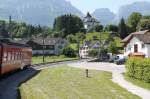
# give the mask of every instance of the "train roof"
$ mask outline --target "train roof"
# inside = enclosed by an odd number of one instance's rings
[[[24,44],[14,40],[8,39],[0,39],[0,43],[4,43],[5,44],[18,46],[25,47],[31,47],[27,44]]]

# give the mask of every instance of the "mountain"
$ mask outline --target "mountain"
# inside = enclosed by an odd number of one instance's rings
[[[80,11],[76,8],[73,6],[72,6],[70,2],[65,0],[0,0],[0,19],[9,19],[7,18],[11,15],[14,20],[26,22],[30,24],[37,24],[44,25],[48,25],[52,26],[55,18],[60,15],[65,14],[75,14],[79,16],[81,16],[83,15],[81,11]]]
[[[112,12],[107,8],[99,8],[101,9],[96,9],[92,14],[93,16],[97,18],[100,22],[100,23],[104,25],[112,23],[115,17],[115,14]]]
[[[117,20],[120,20],[122,18],[126,19],[134,12],[138,12],[142,14],[143,15],[150,15],[150,2],[137,2],[130,4],[122,6],[123,7],[120,7],[117,17]]]
[[[116,15],[107,8],[103,8],[97,9],[91,14],[95,17],[104,25],[114,23],[112,24],[116,24],[121,20],[119,19],[124,18],[125,20],[134,12],[138,12],[142,14],[143,15],[150,15],[150,2],[146,2],[142,1],[144,2],[137,2],[130,4],[125,5],[120,7],[118,13]]]

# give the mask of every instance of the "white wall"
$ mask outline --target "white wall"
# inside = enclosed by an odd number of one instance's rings
[[[84,46],[83,48],[79,50],[79,53],[80,57],[84,58],[88,58],[89,49],[88,46]]]
[[[146,43],[145,46],[145,48],[142,48],[142,44],[144,44],[144,43],[137,38],[135,37],[133,37],[129,43],[128,43],[126,47],[125,46],[126,51],[124,51],[124,55],[127,56],[131,53],[134,53],[134,45],[137,44],[138,46],[138,52],[141,52],[145,54],[147,58],[147,52],[148,54],[147,49]]]
[[[32,52],[33,56],[35,54],[43,54],[43,50],[33,50]],[[44,53],[53,54],[55,54],[55,51],[53,50],[44,50]]]
[[[147,51],[146,57],[149,58],[150,58],[150,44],[146,44],[146,53]]]

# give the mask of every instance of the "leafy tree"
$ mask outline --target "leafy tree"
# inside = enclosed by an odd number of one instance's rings
[[[69,46],[68,46],[63,49],[63,53],[62,54],[68,57],[76,57],[77,55],[76,51],[72,48]]]
[[[95,34],[93,37],[93,40],[98,40],[98,38]]]
[[[95,31],[98,32],[104,31],[103,30],[103,25],[96,25],[95,27]]]
[[[133,33],[134,32],[136,31],[136,28],[139,22],[142,17],[142,15],[141,14],[137,12],[133,12],[129,17],[128,20],[127,24],[128,22],[129,27],[131,27]]]
[[[111,42],[108,48],[108,51],[109,53],[118,54],[118,49],[116,43],[117,42]]]
[[[76,36],[77,41],[83,41],[86,37],[87,36],[83,33],[77,33]]]
[[[138,27],[137,25],[137,30],[149,29],[148,28],[150,29],[150,16],[143,16],[139,22]]]
[[[37,25],[38,26],[34,25],[27,24],[23,22],[19,23],[21,22],[18,22],[12,21],[10,25],[7,21],[1,20],[0,23],[0,32],[2,37],[5,38],[3,37],[7,38],[11,36],[13,38],[21,38],[23,39],[30,38],[28,39],[38,37],[43,35],[44,34],[48,34],[45,36],[49,36],[51,37],[53,33],[51,28],[50,27]],[[8,32],[9,30],[9,34]]]
[[[56,18],[54,24],[53,28],[54,26],[54,30],[59,31],[65,30],[63,32],[63,37],[65,37],[70,34],[73,34],[74,35],[78,32],[83,28],[83,24],[82,20],[78,17],[74,15],[69,14],[71,15],[66,14],[68,15],[63,15]]]
[[[77,41],[77,40],[76,36],[75,36],[71,34],[67,36],[67,38],[68,42],[72,43],[76,43]]]
[[[6,28],[6,24],[5,21],[0,21],[0,37],[5,38],[9,38],[8,32]]]
[[[122,18],[120,22],[118,27],[119,31],[119,34],[122,39],[126,37],[128,35],[126,25],[123,18]]]
[[[99,54],[99,50],[97,49],[93,49],[89,51],[89,56],[93,57],[97,57]]]
[[[105,31],[118,32],[118,26],[110,24],[111,25],[106,25],[105,30]]]

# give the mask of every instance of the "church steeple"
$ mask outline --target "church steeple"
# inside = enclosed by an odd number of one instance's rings
[[[88,17],[92,17],[90,13],[88,11],[87,16]]]

